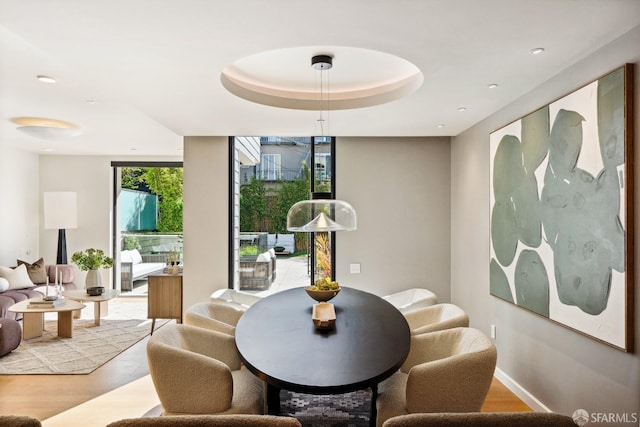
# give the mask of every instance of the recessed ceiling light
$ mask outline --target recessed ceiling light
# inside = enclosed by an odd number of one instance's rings
[[[51,148],[44,148],[43,151],[46,152],[51,152],[54,150]]]
[[[545,49],[540,47],[538,48],[536,48],[530,49],[530,54],[536,55],[541,53],[544,52]]]
[[[137,148],[133,147],[132,148],[131,146],[130,151],[137,151]]]
[[[463,112],[466,111],[467,108],[465,107],[459,107],[458,110],[459,112]]]
[[[96,104],[96,101],[91,99],[87,99],[89,100],[86,100],[86,103],[91,105]]]
[[[488,87],[489,89],[493,89],[499,86],[497,85],[499,84],[491,83],[493,84],[489,84]]]
[[[438,123],[437,128],[443,128],[446,126],[443,124],[439,124]]]
[[[44,75],[38,75],[37,78],[39,81],[47,83],[55,83],[56,81],[56,79],[52,77]]]

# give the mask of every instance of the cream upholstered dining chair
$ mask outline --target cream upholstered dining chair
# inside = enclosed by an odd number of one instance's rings
[[[266,415],[189,415],[124,419],[110,423],[105,427],[173,427],[177,426],[184,427],[301,427],[300,423],[297,419],[290,417]]]
[[[37,419],[29,416],[9,415],[0,415],[0,426],[5,427],[39,427],[43,424]]]
[[[242,315],[246,311],[243,308],[216,302],[200,302],[188,307],[184,315],[184,323],[190,325],[208,329],[224,333],[231,335],[235,335],[235,326]]]
[[[151,336],[147,345],[147,356],[150,373],[163,410],[163,415],[194,414],[262,414],[264,409],[264,387],[263,382],[246,369],[242,367],[233,336],[215,331],[188,325],[171,323],[164,326]]]
[[[461,308],[453,304],[446,303],[442,303],[418,309],[409,313],[405,313],[405,318],[413,335],[458,327],[469,327],[469,317]]]
[[[252,293],[233,289],[223,288],[215,291],[211,294],[210,298],[213,302],[217,302],[241,308],[245,310],[249,307],[262,299],[262,297]]]
[[[571,417],[557,413],[537,412],[505,412],[501,413],[491,412],[482,413],[478,412],[470,413],[444,413],[412,414],[399,416],[391,418],[384,423],[382,427],[464,427],[468,426],[481,427],[575,427],[576,424]]]
[[[470,412],[479,411],[488,392],[495,368],[497,355],[496,349],[490,339],[480,331],[472,328],[455,328],[412,336],[410,351],[400,370],[379,384],[377,403],[378,414],[377,425],[380,426],[391,417],[413,413],[448,412]]]
[[[430,290],[422,288],[412,288],[381,297],[386,300],[397,308],[401,312],[405,314],[423,307],[431,306],[438,303],[437,296]]]

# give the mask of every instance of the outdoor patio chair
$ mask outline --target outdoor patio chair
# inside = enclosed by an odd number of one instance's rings
[[[220,289],[212,293],[210,297],[212,301],[224,303],[234,306],[240,306],[246,309],[263,298],[254,294],[233,289],[223,288],[225,289]]]

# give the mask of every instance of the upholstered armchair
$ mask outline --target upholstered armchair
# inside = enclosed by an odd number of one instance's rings
[[[7,427],[40,427],[41,423],[38,419],[28,416],[4,415],[0,415],[0,426]]]
[[[213,302],[223,303],[241,308],[245,310],[252,305],[262,299],[262,297],[255,294],[233,289],[223,288],[212,293],[210,297]]]
[[[461,308],[453,304],[444,303],[418,309],[409,313],[404,314],[412,334],[413,335],[458,327],[469,327],[469,317]]]
[[[380,426],[391,417],[413,413],[452,412],[470,412],[479,411],[487,395],[495,368],[497,355],[495,346],[481,331],[470,328],[454,328],[441,331],[411,336],[411,347],[407,358],[399,370],[379,385],[377,401],[378,419],[376,425]]]
[[[263,382],[243,367],[236,349],[234,337],[226,334],[188,325],[170,323],[157,330],[150,338],[147,347],[147,356],[150,374],[163,409],[163,415],[198,414],[262,414],[264,409],[264,387]]]
[[[382,427],[465,427],[469,426],[480,427],[575,427],[576,425],[571,417],[555,413],[537,412],[520,412],[486,413],[474,412],[472,413],[446,413],[414,414],[404,415],[391,418],[384,423]]]
[[[219,302],[200,302],[191,306],[185,311],[184,318],[184,323],[190,325],[208,329],[228,334],[233,336],[235,333],[235,326],[245,310],[243,308],[226,304]]]
[[[184,416],[156,417],[125,419],[110,423],[107,427],[173,427],[177,426],[184,427],[301,427],[300,422],[294,418],[268,415],[182,415]]]
[[[438,303],[437,297],[431,290],[420,288],[412,288],[381,297],[393,305],[400,311],[405,314],[420,308],[430,306]]]

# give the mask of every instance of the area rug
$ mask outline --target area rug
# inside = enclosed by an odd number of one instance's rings
[[[61,338],[57,336],[57,321],[54,313],[52,319],[48,313],[45,318],[45,329],[42,336],[22,342],[16,350],[0,359],[0,374],[88,374],[150,334],[151,321],[146,318],[146,302],[134,303],[129,302],[123,303],[114,300],[110,302],[109,315],[101,320],[101,326],[96,326],[93,319],[93,304],[89,303],[83,311],[80,319],[74,319],[72,338]],[[156,323],[156,329],[168,321],[159,319]]]
[[[304,427],[369,427],[371,396],[370,390],[365,390],[335,395],[315,395],[299,393],[281,390],[281,413],[298,419]]]

